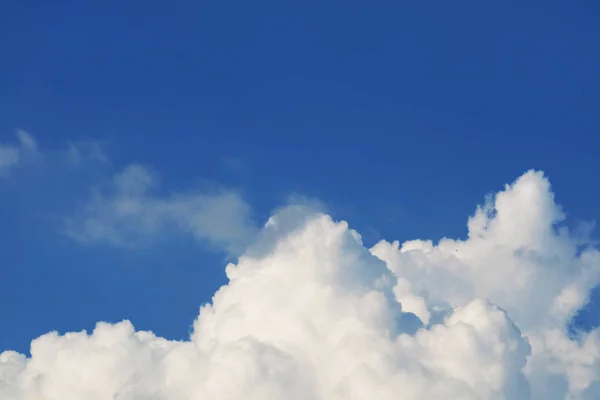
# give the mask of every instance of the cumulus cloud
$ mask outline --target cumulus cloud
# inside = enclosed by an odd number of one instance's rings
[[[19,164],[29,159],[37,154],[37,141],[28,133],[19,129],[16,134],[18,143],[10,144],[4,144],[0,143],[0,175],[4,175]]]
[[[237,192],[225,190],[210,193],[178,193],[167,196],[160,196],[154,192],[158,186],[157,176],[149,169],[140,165],[130,165],[114,176],[110,183],[96,189],[89,203],[77,214],[66,221],[66,233],[74,239],[82,243],[90,243],[103,242],[119,246],[135,246],[165,233],[171,228],[190,233],[200,240],[204,240],[233,254],[238,254],[244,247],[256,231],[250,217],[250,208]]]
[[[566,228],[555,230],[555,225],[564,219],[564,214],[554,202],[549,183],[542,173],[530,171],[477,210],[468,222],[468,241],[442,239],[436,246],[430,241],[416,240],[403,243],[382,241],[373,247],[372,253],[384,261],[399,278],[400,284],[397,290],[400,296],[417,294],[415,311],[427,318],[431,309],[457,306],[474,297],[484,297],[506,308],[513,319],[526,329],[543,326],[554,327],[562,326],[587,302],[590,289],[598,284],[600,265],[597,250],[591,246],[582,247],[577,237],[572,236]]]
[[[536,400],[597,399],[600,388],[600,329],[569,338],[566,327],[573,314],[588,300],[590,289],[599,282],[600,254],[593,246],[582,246],[582,239],[555,225],[565,217],[554,201],[548,180],[539,172],[528,172],[477,209],[468,222],[469,236],[464,240],[443,239],[438,243],[420,240],[401,243],[382,241],[369,250],[363,246],[360,235],[343,222],[301,206],[284,208],[271,217],[247,252],[225,268],[229,280],[200,311],[189,341],[170,341],[136,329],[127,321],[116,324],[99,323],[92,333],[47,334],[32,341],[30,358],[11,351],[0,354],[0,398],[13,400],[128,399],[310,400],[386,399]],[[124,197],[161,209],[165,203],[146,194],[152,179],[141,169],[132,169],[115,180],[116,201]],[[136,203],[110,206],[109,214],[120,207],[139,218]],[[142,212],[143,227],[154,227],[157,221]]]

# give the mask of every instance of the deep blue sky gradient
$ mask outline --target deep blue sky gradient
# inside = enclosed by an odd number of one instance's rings
[[[131,162],[151,163],[162,175],[165,190],[182,188],[200,179],[240,189],[260,219],[293,192],[325,200],[335,217],[344,218],[364,234],[368,245],[380,238],[399,240],[464,236],[466,220],[483,197],[532,167],[546,171],[571,220],[599,220],[600,187],[600,3],[593,1],[484,2],[480,1],[347,1],[259,2],[7,0],[0,2],[0,141],[8,141],[17,127],[33,133],[43,149],[60,146],[68,140],[103,140],[115,170]],[[55,217],[74,205],[65,199],[82,198],[90,175],[81,174],[68,189],[59,173],[36,171],[3,181],[0,187],[0,239],[3,254],[0,266],[0,349],[27,350],[30,340],[52,329],[62,331],[92,328],[96,320],[131,319],[136,326],[172,338],[183,338],[200,305],[224,282],[222,256],[197,246],[190,239],[176,238],[147,252],[127,252],[106,247],[82,248],[57,233]],[[600,323],[593,307],[580,322],[586,326]]]

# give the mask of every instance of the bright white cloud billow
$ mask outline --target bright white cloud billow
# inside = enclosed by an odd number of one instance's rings
[[[147,399],[296,400],[528,400],[598,400],[600,391],[600,329],[572,339],[567,336],[566,326],[573,313],[587,301],[590,290],[600,278],[600,252],[591,246],[582,248],[582,240],[555,226],[564,216],[554,201],[547,179],[540,173],[528,172],[482,207],[469,219],[467,240],[412,241],[401,244],[382,241],[371,249],[364,248],[359,235],[344,222],[336,222],[324,214],[307,211],[306,207],[287,207],[271,218],[248,251],[226,269],[229,280],[201,310],[189,341],[177,342],[156,337],[150,332],[136,332],[128,321],[113,325],[100,322],[93,333],[47,334],[31,342],[31,359],[11,351],[0,354],[0,398],[11,400]],[[168,205],[148,195],[149,176],[138,170],[114,183],[118,194],[106,213],[133,213],[139,229],[157,229],[157,220],[138,210],[139,203],[161,210]],[[122,198],[138,200],[121,204]]]
[[[158,185],[156,176],[148,169],[140,165],[130,165],[121,172],[115,175],[107,187],[98,188],[93,194],[91,201],[76,215],[68,219],[66,233],[75,240],[83,243],[104,242],[121,246],[131,246],[165,232],[170,227],[192,234],[199,240],[204,240],[232,254],[239,254],[256,231],[250,220],[250,208],[237,192],[224,190],[212,193],[194,193],[176,194],[162,197],[153,193]]]

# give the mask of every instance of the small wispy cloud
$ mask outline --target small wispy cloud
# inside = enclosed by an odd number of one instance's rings
[[[59,230],[81,244],[103,243],[126,248],[139,247],[167,237],[171,234],[184,233],[232,256],[240,254],[258,230],[251,218],[251,209],[237,191],[224,188],[200,191],[194,190],[164,194],[159,191],[158,174],[146,166],[133,164],[125,167],[107,182],[93,183],[90,196],[66,218],[62,218],[63,224]],[[8,176],[11,170],[28,164],[42,166],[36,175],[38,179],[60,179],[60,193],[68,192],[72,195],[81,190],[81,173],[88,175],[93,172],[94,180],[110,171],[111,162],[104,149],[104,144],[98,141],[82,140],[69,141],[61,147],[41,150],[35,138],[27,132],[19,130],[13,143],[0,143],[0,175]],[[53,187],[45,182],[44,187]],[[81,171],[75,173],[72,168]],[[64,200],[70,202],[72,198]]]
[[[85,160],[89,160],[102,163],[108,162],[108,156],[106,155],[102,146],[99,142],[93,141],[80,141],[76,142],[69,142],[67,149],[64,153],[65,154],[65,158],[68,164],[76,166],[82,164]]]
[[[239,157],[229,156],[228,157],[224,157],[219,160],[220,167],[230,172],[237,173],[241,173],[247,171],[251,169],[250,165]]]
[[[158,185],[157,174],[147,167],[140,165],[129,165],[120,172],[114,175],[111,181],[94,189],[91,197],[85,206],[67,219],[65,233],[75,240],[83,244],[104,243],[116,246],[135,247],[172,233],[174,229],[193,235],[197,239],[208,243],[233,255],[239,254],[257,231],[251,220],[251,209],[237,192],[230,190],[220,190],[213,192],[200,192],[174,193],[162,196],[157,193]]]
[[[38,153],[38,148],[37,143],[33,136],[22,130],[16,132],[17,143],[7,144],[0,143],[0,175],[5,175],[9,173],[9,171],[18,165],[31,159]]]
[[[64,145],[57,148],[41,149],[37,141],[33,135],[23,130],[17,130],[15,136],[16,140],[5,142],[0,142],[0,175],[7,176],[12,169],[19,167],[30,166],[41,162],[47,167],[54,169],[66,164],[70,166],[80,166],[90,161],[98,163],[108,163],[109,159],[104,151],[102,143],[95,141],[69,141]]]

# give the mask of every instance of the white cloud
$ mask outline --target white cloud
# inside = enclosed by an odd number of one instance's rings
[[[37,143],[31,135],[25,131],[19,130],[16,134],[19,143],[11,144],[4,144],[0,143],[0,175],[6,175],[9,171],[20,163],[26,161],[37,154]]]
[[[390,269],[401,279],[410,282],[412,293],[417,295],[432,308],[436,306],[456,306],[474,297],[485,297],[506,308],[513,319],[526,329],[563,326],[587,300],[590,289],[597,285],[600,277],[600,260],[598,251],[590,245],[580,253],[580,238],[572,235],[565,228],[556,230],[554,225],[564,219],[564,215],[555,204],[548,180],[539,172],[530,171],[478,209],[468,222],[469,239],[464,241],[443,238],[436,247],[429,241],[414,240],[403,244],[382,241],[373,247],[372,252],[387,263]]]
[[[469,237],[465,240],[444,239],[437,244],[418,240],[401,244],[382,241],[369,250],[363,247],[360,236],[344,222],[334,222],[329,216],[299,207],[284,208],[269,220],[253,247],[225,270],[230,282],[216,293],[211,304],[202,307],[190,341],[176,342],[159,338],[148,332],[136,332],[128,321],[113,325],[100,322],[93,333],[46,334],[32,342],[31,359],[10,351],[0,355],[0,398],[9,400],[134,399],[304,400],[391,399],[420,400],[437,399],[486,400],[597,400],[600,387],[600,329],[572,340],[567,336],[566,325],[576,309],[584,304],[599,277],[600,253],[593,246],[578,252],[581,239],[555,227],[555,223],[564,218],[552,195],[548,181],[541,173],[528,172],[482,207],[469,220]],[[148,194],[153,178],[144,170],[133,166],[115,180],[115,194],[109,212],[135,216],[138,229],[156,229],[157,219],[139,210],[139,203],[163,210],[169,204]],[[411,310],[421,318],[424,326],[412,315]]]
[[[66,234],[82,243],[104,242],[120,246],[132,246],[165,234],[172,227],[191,234],[200,240],[205,240],[233,254],[239,254],[255,231],[250,218],[250,209],[237,192],[224,190],[212,193],[192,193],[176,194],[161,197],[153,192],[158,186],[157,176],[148,169],[140,165],[130,165],[121,172],[115,175],[109,185],[95,190],[91,200],[82,211],[67,220]]]

